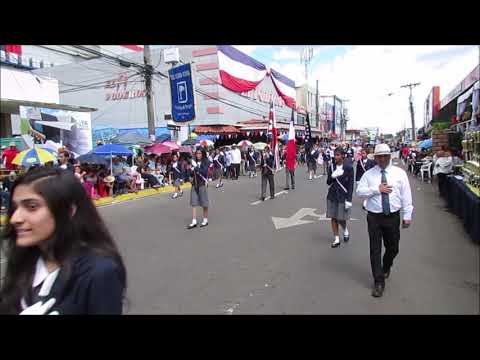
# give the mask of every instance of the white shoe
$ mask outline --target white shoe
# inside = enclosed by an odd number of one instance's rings
[[[178,193],[175,192],[172,196],[172,199],[176,199],[178,197]]]
[[[203,220],[200,226],[200,227],[204,227],[208,225],[208,221]]]

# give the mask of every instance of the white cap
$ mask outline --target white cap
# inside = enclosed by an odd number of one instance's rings
[[[389,155],[391,154],[390,147],[386,144],[379,144],[377,145],[376,145],[374,154],[375,156],[380,155]]]

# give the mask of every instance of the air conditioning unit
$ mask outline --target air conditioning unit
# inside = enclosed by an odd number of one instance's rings
[[[5,51],[1,50],[0,51],[0,61],[5,62],[7,61],[7,56]]]

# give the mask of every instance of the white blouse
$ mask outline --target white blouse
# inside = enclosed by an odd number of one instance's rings
[[[45,263],[42,257],[39,257],[36,264],[36,268],[32,284],[32,289],[42,284],[40,291],[38,295],[41,296],[48,296],[55,281],[60,271],[60,268],[58,268],[52,272],[49,272]],[[22,298],[21,301],[22,310],[24,310],[28,307],[24,298]]]

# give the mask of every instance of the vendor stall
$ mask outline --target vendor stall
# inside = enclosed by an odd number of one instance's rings
[[[446,182],[446,189],[445,193],[448,207],[452,210],[451,211],[462,219],[465,229],[473,241],[480,244],[480,197],[470,190],[468,186],[462,181],[461,177],[453,176],[448,176]]]

